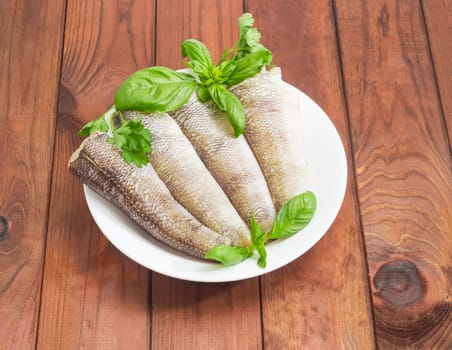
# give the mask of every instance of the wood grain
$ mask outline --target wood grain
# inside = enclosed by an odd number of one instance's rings
[[[421,0],[423,10],[433,62],[435,73],[435,77],[438,84],[440,97],[449,137],[449,144],[451,143],[452,137],[452,45],[452,0],[439,0],[429,1]]]
[[[249,0],[247,9],[255,14],[257,26],[261,30],[264,42],[274,52],[274,62],[282,68],[283,78],[308,94],[327,112],[341,135],[349,161],[349,178],[347,190],[342,208],[334,224],[321,241],[306,254],[291,264],[262,278],[262,300],[265,349],[374,349],[373,327],[369,297],[369,292],[356,197],[354,193],[355,188],[345,106],[341,92],[340,69],[331,4],[327,1],[288,1],[282,2]]]
[[[128,259],[111,246],[96,226],[85,204],[81,182],[68,172],[67,165],[70,155],[80,143],[77,133],[81,126],[106,110],[112,103],[115,91],[121,82],[132,72],[140,68],[153,64],[154,28],[154,3],[150,1],[102,1],[68,0],[65,39],[57,125],[52,190],[42,298],[38,344],[38,349],[148,349],[150,343],[149,290],[149,272]]]
[[[0,239],[0,349],[33,349],[35,346],[42,274],[43,249],[47,224],[51,172],[59,74],[63,27],[64,1],[28,0],[0,1],[0,4],[0,120],[0,229],[2,233]]]
[[[156,65],[164,65],[175,69],[184,68],[181,55],[181,45],[185,39],[193,38],[204,42],[208,47],[214,61],[218,62],[224,49],[233,45],[238,38],[238,30],[237,21],[243,12],[243,5],[241,1],[235,0],[230,1],[210,0],[191,0],[182,2],[174,0],[159,0],[157,6],[157,28],[158,28]]]
[[[204,284],[187,282],[170,278],[154,273],[152,281],[152,349],[261,349],[261,336],[259,290],[258,279],[226,284]],[[219,58],[224,48],[233,44],[238,37],[237,20],[243,11],[242,1],[158,1],[157,10],[156,64],[177,68],[183,67],[180,52],[180,46],[185,39],[194,38],[202,41],[207,45],[215,59]]]
[[[258,278],[240,282],[217,284],[204,284],[175,280],[153,272],[152,295],[152,349],[257,349],[261,348],[261,331]]]
[[[451,159],[425,33],[419,1],[389,1],[370,2],[337,0],[336,4],[343,66],[356,166],[359,197],[371,279],[379,349],[392,349],[399,347],[414,349],[444,349],[452,347],[452,326],[451,275],[452,190]]]

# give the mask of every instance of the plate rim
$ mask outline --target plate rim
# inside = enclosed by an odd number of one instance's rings
[[[338,187],[340,198],[336,198],[327,221],[321,225],[323,233],[317,233],[311,242],[297,253],[285,257],[283,263],[268,264],[266,269],[258,267],[254,259],[249,259],[235,266],[225,267],[220,264],[191,257],[166,246],[148,234],[122,212],[119,208],[115,207],[100,195],[90,189],[87,185],[83,184],[84,196],[90,213],[102,233],[113,246],[130,259],[149,270],[171,277],[187,281],[213,283],[237,281],[257,277],[279,269],[291,263],[306,253],[324,237],[335,220],[342,206],[345,197],[348,179],[348,171],[347,160],[344,145],[336,127],[330,118],[320,106],[310,97],[302,91],[290,84],[286,83],[296,90],[302,101],[302,106],[316,110],[316,118],[328,127],[323,131],[331,133],[330,137],[334,138],[335,145],[340,147],[335,151],[340,157],[341,183]],[[122,244],[122,240],[113,234],[102,218],[96,204],[103,203],[108,208],[124,216],[130,226],[140,232],[134,232],[153,246],[168,252],[176,257],[180,257],[188,262],[193,262],[197,265],[216,266],[209,270],[208,274],[201,272],[189,274],[175,270],[169,272],[161,266],[144,261],[140,255],[133,254],[130,250]],[[301,234],[301,232],[309,229],[312,223],[316,218],[320,202],[312,220],[303,230],[291,237],[273,242],[268,247],[268,258],[270,258],[271,245],[279,244]],[[245,265],[249,267],[244,273],[240,267]],[[255,268],[249,268],[250,262],[254,263]],[[305,114],[302,119],[310,119]],[[233,271],[228,274],[224,271]]]

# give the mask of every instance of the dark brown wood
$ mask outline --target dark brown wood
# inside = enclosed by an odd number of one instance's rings
[[[450,147],[452,124],[452,0],[323,0],[249,1],[191,0],[58,0],[0,0],[0,242],[0,349],[267,349],[452,349],[452,237],[452,169]],[[349,162],[349,181],[345,201],[338,218],[324,238],[300,259],[260,279],[230,283],[202,284],[171,279],[140,267],[111,246],[99,231],[87,209],[80,181],[67,171],[67,160],[80,141],[75,132],[85,123],[104,111],[112,102],[116,88],[133,70],[157,64],[181,69],[180,44],[189,36],[206,42],[217,60],[224,47],[230,46],[238,37],[236,21],[244,9],[251,11],[286,80],[307,93],[328,113],[342,137]]]
[[[102,113],[112,104],[115,91],[121,82],[133,71],[153,64],[154,26],[154,2],[146,0],[132,2],[68,0],[66,27],[57,127],[51,202],[39,329],[38,349],[149,349],[150,320],[148,306],[149,272],[118,252],[99,231],[86,207],[81,182],[68,172],[67,165],[70,155],[80,143],[76,133],[82,125]]]
[[[438,83],[440,97],[449,137],[449,143],[451,143],[452,137],[452,45],[452,0],[438,0],[430,1],[422,0],[423,12],[426,24],[435,73],[435,77]]]
[[[447,136],[442,117],[421,9],[418,1],[389,1],[369,2],[336,0],[340,44],[355,159],[359,198],[372,288],[379,349],[392,349],[399,347],[417,349],[444,349],[452,347],[451,257],[452,245],[452,188],[451,161]]]
[[[262,278],[263,319],[265,349],[374,349],[373,328],[366,269],[358,210],[354,188],[353,156],[350,148],[346,112],[342,93],[340,65],[336,42],[333,12],[329,1],[288,1],[282,2],[249,0],[248,10],[255,14],[257,25],[262,32],[264,43],[274,52],[274,62],[281,67],[284,79],[307,93],[327,112],[341,135],[349,162],[349,178],[347,191],[342,208],[335,222],[324,238],[306,254],[291,264]]]
[[[237,21],[243,12],[243,6],[242,1],[234,0],[230,1],[212,0],[191,0],[187,1],[167,0],[159,0],[157,7],[157,24],[158,32],[156,52],[156,65],[164,65],[176,69],[185,68],[181,55],[181,45],[185,39],[193,38],[204,42],[208,47],[214,61],[217,62],[221,56],[224,49],[231,46],[238,38],[238,30]]]
[[[0,349],[34,349],[35,346],[42,274],[43,252],[47,223],[57,98],[64,15],[64,1],[30,0],[0,1],[0,191],[0,299]]]
[[[261,349],[261,334],[259,291],[258,278],[240,282],[212,285],[187,282],[166,277],[159,274],[153,274],[152,287],[152,349]],[[224,48],[232,45],[238,39],[237,19],[243,13],[242,1],[166,1],[158,1],[156,51],[156,64],[178,68],[183,67],[180,46],[185,39],[194,38],[203,41],[209,48],[215,60],[219,58]]]
[[[203,284],[172,279],[153,272],[152,295],[152,349],[261,349],[261,331],[258,282],[258,278],[240,282],[217,284]]]

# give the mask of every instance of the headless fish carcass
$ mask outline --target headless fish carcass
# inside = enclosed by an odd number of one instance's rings
[[[194,93],[186,104],[174,112],[141,115],[143,125],[151,131],[153,138],[149,164],[139,168],[132,164],[127,164],[116,147],[108,142],[108,134],[97,132],[86,139],[71,157],[69,167],[85,184],[121,209],[154,238],[180,251],[193,256],[203,258],[206,252],[218,245],[246,246],[250,244],[250,233],[248,227],[252,213],[263,230],[269,232],[277,212],[285,202],[308,189],[307,170],[304,152],[299,98],[297,90],[282,80],[280,68],[272,68],[246,80],[230,89],[241,100],[246,112],[245,134],[235,138],[225,114],[218,109],[212,101],[200,103]],[[123,118],[130,119],[137,115],[132,112],[123,112]]]
[[[309,189],[309,182],[304,150],[300,100],[296,89],[282,80],[281,71],[278,66],[268,71],[264,70],[255,76],[247,79],[231,89],[243,104],[246,112],[246,125],[244,134],[258,161],[266,179],[276,210],[293,197],[304,192]]]
[[[202,258],[207,251],[220,244],[231,244],[231,239],[220,235],[202,224],[179,203],[175,200],[166,186],[157,174],[151,164],[138,168],[136,166],[127,164],[121,156],[120,151],[107,141],[107,134],[97,133],[86,139],[72,156],[69,164],[70,170],[92,189],[124,211],[127,215],[151,235],[158,240],[175,249],[190,255]]]

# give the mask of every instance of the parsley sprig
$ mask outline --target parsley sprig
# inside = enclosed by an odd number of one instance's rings
[[[232,48],[225,50],[222,57],[221,62],[229,60],[238,60],[253,54],[258,54],[262,56],[263,63],[266,65],[271,65],[272,57],[271,51],[269,50],[260,43],[261,35],[257,28],[254,27],[254,17],[249,13],[244,13],[238,20],[239,31],[240,35],[238,41],[234,44]]]
[[[267,253],[265,243],[270,240],[290,237],[304,228],[311,220],[314,215],[316,208],[316,196],[312,191],[307,191],[294,197],[282,206],[277,215],[270,231],[264,232],[255,219],[254,214],[251,214],[250,226],[251,240],[251,244],[246,247],[224,245],[220,245],[213,248],[206,253],[205,258],[218,261],[227,266],[235,265],[253,256],[256,251],[259,257],[257,263],[260,267],[265,268],[266,264]]]
[[[214,64],[208,49],[203,43],[194,39],[187,39],[182,45],[182,55],[186,63],[191,69],[191,73],[179,72],[166,67],[155,66],[139,70],[127,78],[119,88],[115,96],[114,113],[127,110],[146,113],[153,113],[174,111],[186,103],[195,90],[199,101],[203,103],[212,100],[226,115],[233,129],[234,136],[238,137],[243,133],[245,126],[245,111],[241,101],[227,89],[260,72],[263,67],[271,64],[272,56],[271,52],[260,43],[260,33],[254,26],[254,20],[251,14],[245,13],[239,18],[238,23],[240,33],[238,41],[229,49],[225,50],[219,62]],[[116,129],[112,130],[113,134],[108,140],[122,150],[122,155],[126,161],[140,167],[149,163],[148,155],[151,151],[151,135],[142,125],[140,117],[129,121],[121,120],[122,124]],[[104,115],[99,118],[86,124],[79,133],[80,136],[88,136],[97,131],[107,132],[109,129]],[[105,113],[111,113],[111,109]]]
[[[86,124],[78,133],[79,136],[88,136],[97,131],[105,132],[109,134],[107,141],[121,150],[121,155],[128,164],[134,163],[138,168],[149,163],[148,155],[152,152],[151,143],[152,137],[150,131],[142,123],[140,115],[130,120],[124,120],[122,113],[117,111],[114,105],[108,111],[103,114],[97,119]],[[120,126],[115,126],[113,122],[113,118],[118,115],[120,119]]]

